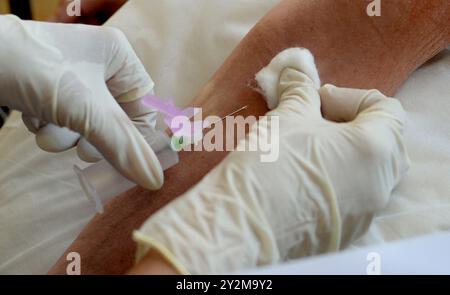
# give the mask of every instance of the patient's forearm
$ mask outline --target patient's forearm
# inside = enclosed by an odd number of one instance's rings
[[[407,0],[383,1],[382,17],[370,17],[366,14],[367,0],[289,0],[284,1],[266,16],[260,22],[238,47],[215,75],[213,79],[196,100],[197,105],[208,106],[216,112],[221,112],[221,102],[230,100],[231,93],[240,95],[239,106],[242,100],[254,101],[254,97],[245,86],[248,81],[279,52],[288,47],[307,47],[315,55],[322,82],[356,88],[376,88],[391,96],[415,69],[450,44],[450,2],[446,0],[427,0],[421,1]],[[230,85],[239,88],[230,90]]]
[[[448,37],[450,6],[448,0],[433,0],[415,1],[403,0],[383,2],[382,17],[368,18],[366,11],[367,1],[363,0],[286,0],[270,12],[246,37],[195,99],[194,105],[203,108],[203,114],[224,116],[245,105],[250,106],[242,115],[262,115],[267,111],[265,104],[260,95],[248,87],[255,74],[283,49],[294,46],[307,47],[315,54],[319,70],[323,81],[343,86],[363,88],[377,88],[392,95],[414,69],[445,47]],[[83,274],[104,273],[116,274],[123,273],[132,266],[135,246],[131,239],[132,231],[137,228],[154,212],[193,186],[225,157],[227,153],[213,152],[181,152],[181,164],[167,171],[165,186],[160,192],[147,192],[139,188],[125,194],[110,203],[104,215],[98,216],[87,226],[68,251],[75,251],[81,254]],[[50,273],[65,273],[66,261],[64,255]]]

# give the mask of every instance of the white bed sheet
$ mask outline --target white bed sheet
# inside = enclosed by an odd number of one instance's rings
[[[80,164],[73,151],[58,155],[52,155],[42,152],[36,147],[33,137],[26,131],[16,112],[0,132],[0,274],[44,274],[60,256],[94,214],[84,197],[72,170],[73,163]],[[200,88],[205,83],[235,46],[248,31],[278,0],[164,0],[135,0],[130,2],[115,15],[108,25],[119,27],[126,33],[157,85],[157,93],[161,96],[174,97],[179,106],[187,106]],[[368,233],[356,246],[407,238],[450,228],[450,184],[448,180],[450,167],[450,55],[450,51],[442,54],[414,74],[398,94],[409,114],[406,134],[407,142],[413,162],[412,169],[395,193],[389,206],[376,220]]]

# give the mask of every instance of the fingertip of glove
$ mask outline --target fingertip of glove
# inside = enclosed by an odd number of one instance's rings
[[[274,109],[278,104],[278,86],[282,72],[287,68],[295,69],[302,72],[312,80],[316,89],[320,88],[321,83],[317,68],[315,64],[314,57],[308,49],[296,47],[294,48],[289,48],[277,54],[266,67],[256,74],[255,78],[262,90],[266,99],[269,109]]]
[[[318,92],[322,100],[327,98],[329,97],[336,91],[337,87],[331,84],[326,84],[319,88]]]
[[[90,163],[95,163],[103,159],[103,157],[101,153],[91,144],[84,138],[83,139],[82,137],[77,146],[77,153],[79,158],[84,161]]]
[[[337,87],[331,84],[326,84],[322,86],[319,90],[320,91],[330,91],[336,88]]]
[[[27,129],[32,133],[36,134],[42,126],[42,123],[38,118],[27,116],[23,114],[22,115],[22,120]]]
[[[164,183],[164,173],[158,161],[158,165],[153,165],[153,167],[151,175],[148,175],[141,185],[144,188],[152,191],[156,191],[161,189],[163,187]]]
[[[149,147],[146,142],[144,146],[141,144],[138,148],[134,147],[134,153],[136,157],[128,163],[128,171],[130,176],[134,177],[137,182],[136,183],[140,185],[144,188],[149,190],[154,191],[161,189],[164,183],[164,174],[163,169],[156,154],[150,146]]]

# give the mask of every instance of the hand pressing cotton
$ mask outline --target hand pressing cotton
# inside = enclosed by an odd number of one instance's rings
[[[319,89],[320,81],[311,53],[305,49],[293,48],[281,53],[264,69],[256,77],[272,109],[263,120],[267,120],[267,129],[272,128],[269,118],[279,117],[280,158],[275,163],[261,163],[260,152],[233,152],[195,187],[152,217],[134,235],[139,245],[137,258],[141,259],[151,249],[159,251],[182,273],[199,274],[219,274],[276,263],[288,260],[343,249],[366,231],[375,213],[386,206],[393,190],[408,169],[409,161],[403,141],[403,131],[405,114],[399,102],[374,90],[345,89],[327,85]],[[254,125],[246,141],[272,133],[261,129],[263,125]]]

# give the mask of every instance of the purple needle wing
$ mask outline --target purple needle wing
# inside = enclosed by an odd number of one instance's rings
[[[160,112],[166,115],[171,116],[178,116],[183,114],[183,111],[176,106],[171,98],[167,100],[165,100],[153,95],[148,95],[143,98],[143,100],[144,104],[148,106],[156,109]]]
[[[170,127],[172,122],[175,117],[182,116],[186,117],[190,119],[200,112],[200,109],[194,108],[181,109],[176,106],[172,98],[166,100],[161,98],[150,94],[143,97],[143,103],[147,106],[156,109],[164,115],[164,121],[166,125]],[[175,129],[171,131],[175,133],[180,129]]]

